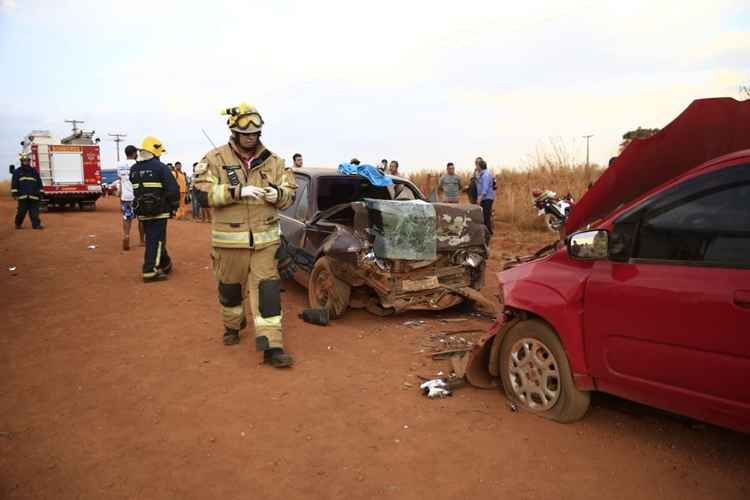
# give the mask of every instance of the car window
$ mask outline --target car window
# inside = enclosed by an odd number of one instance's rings
[[[736,184],[718,187],[692,195],[687,198],[646,214],[641,222],[635,258],[686,262],[733,267],[743,267],[750,266],[750,181]]]
[[[317,181],[317,210],[322,211],[339,204],[367,199],[388,200],[398,199],[403,200],[409,200],[420,199],[420,197],[409,184],[398,183],[394,186],[385,187],[372,185],[368,180],[355,176],[332,176],[330,177],[319,177]]]
[[[307,215],[309,202],[308,201],[308,181],[306,177],[303,183],[298,183],[298,188],[295,202],[297,205],[295,213],[295,217],[297,220],[304,221]]]
[[[294,202],[288,207],[282,211],[282,214],[302,221],[307,211],[308,200],[307,199],[307,190],[309,183],[309,178],[301,175],[295,175],[295,179],[297,184],[297,189]]]
[[[413,200],[418,199],[411,187],[406,184],[396,184],[394,187],[395,196],[394,199],[399,200]]]

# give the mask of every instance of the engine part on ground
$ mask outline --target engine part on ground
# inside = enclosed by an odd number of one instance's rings
[[[329,325],[330,319],[328,310],[324,308],[319,309],[307,309],[303,310],[299,317],[304,321],[308,323],[323,326]]]

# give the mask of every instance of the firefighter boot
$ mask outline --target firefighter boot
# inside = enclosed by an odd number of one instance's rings
[[[157,269],[157,271],[152,275],[143,277],[143,282],[146,283],[161,281],[167,280],[168,276],[164,273]]]
[[[264,351],[264,362],[276,368],[280,368],[291,367],[294,363],[292,356],[284,352],[284,350],[280,348],[272,348]]]
[[[160,269],[163,273],[167,275],[171,273],[173,269],[173,267],[171,259],[167,261],[166,265],[162,266]]]
[[[240,341],[239,331],[231,328],[225,327],[225,331],[223,337],[223,344],[229,346],[238,344]]]

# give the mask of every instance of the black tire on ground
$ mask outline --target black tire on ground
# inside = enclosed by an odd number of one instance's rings
[[[585,415],[590,403],[590,393],[578,390],[575,386],[567,357],[559,339],[553,330],[541,320],[526,320],[518,323],[503,338],[500,350],[499,369],[506,396],[527,411],[558,422],[567,423],[581,419]]]
[[[549,231],[556,233],[559,232],[561,225],[562,227],[562,222],[559,222],[555,216],[551,214],[544,214],[544,219],[545,225]]]
[[[341,317],[348,307],[351,293],[351,286],[333,275],[328,257],[325,256],[318,259],[315,264],[308,283],[308,300],[311,308],[324,308],[328,310],[329,316],[333,319]]]

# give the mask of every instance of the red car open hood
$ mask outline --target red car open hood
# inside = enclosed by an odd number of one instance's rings
[[[722,155],[745,149],[750,149],[750,100],[738,101],[732,98],[712,98],[695,100],[675,119],[655,135],[645,139],[634,139],[614,162],[575,205],[565,225],[565,234],[570,234],[583,226],[607,215],[616,208],[655,187],[707,161]]]

